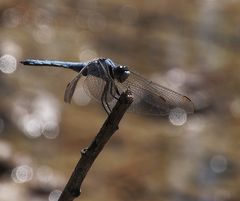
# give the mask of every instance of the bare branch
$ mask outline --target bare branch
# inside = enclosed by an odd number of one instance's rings
[[[87,173],[91,167],[94,161],[105,145],[114,133],[118,128],[118,125],[124,114],[133,101],[133,98],[130,91],[127,90],[126,92],[122,93],[118,101],[112,111],[109,115],[99,132],[89,147],[81,151],[82,155],[75,168],[58,201],[72,201],[79,196],[81,192],[80,189],[83,181]]]

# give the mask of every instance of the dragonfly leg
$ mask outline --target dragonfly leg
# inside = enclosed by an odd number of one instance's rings
[[[109,89],[108,84],[109,84],[108,81],[105,85],[104,89],[101,96],[101,102],[104,109],[108,115],[110,114],[111,110],[109,105],[107,101],[107,94]]]
[[[114,83],[114,87],[117,94],[119,97],[121,95],[116,85]]]
[[[101,101],[101,103],[106,113],[109,115],[110,112],[108,111],[106,105],[104,104],[106,104],[104,100],[104,94],[102,94]]]
[[[109,112],[110,114],[111,110],[111,109],[107,99],[108,98],[109,90],[110,90],[109,85],[112,83],[110,82],[106,82],[106,86],[105,84],[106,89],[104,95],[105,102]]]
[[[110,114],[111,110],[110,106],[106,100],[105,101],[108,111],[108,114]],[[105,96],[105,98],[106,98],[106,97]]]
[[[119,92],[115,84],[111,82],[110,83],[110,93],[114,99],[115,97],[116,100],[120,99],[116,96],[115,96],[114,92],[116,92],[117,95],[120,96]]]

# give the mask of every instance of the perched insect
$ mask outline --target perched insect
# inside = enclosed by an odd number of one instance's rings
[[[79,73],[67,86],[65,93],[64,100],[70,103],[78,81],[83,76],[87,77],[85,78],[83,86],[87,94],[101,103],[105,111],[109,114],[119,97],[121,93],[128,89],[132,92],[134,100],[129,109],[131,111],[139,114],[156,115],[168,115],[172,109],[179,108],[183,109],[187,113],[194,113],[194,106],[191,100],[187,97],[162,86],[146,79],[124,66],[115,63],[110,59],[101,58],[86,62],[67,62],[59,61],[37,60],[30,59],[20,62],[25,65],[50,66],[61,67],[71,69]]]

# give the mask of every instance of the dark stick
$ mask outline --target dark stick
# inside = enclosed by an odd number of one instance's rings
[[[126,92],[122,93],[118,101],[112,111],[109,115],[99,132],[88,148],[81,151],[81,157],[76,166],[72,174],[61,195],[58,201],[72,201],[80,195],[81,191],[80,192],[81,185],[87,173],[91,167],[94,161],[105,145],[114,133],[118,129],[118,125],[124,114],[133,101],[133,98],[131,92],[127,90]]]

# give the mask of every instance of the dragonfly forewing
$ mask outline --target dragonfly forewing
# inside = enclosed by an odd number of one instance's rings
[[[122,85],[126,88],[129,88],[132,92],[134,97],[134,101],[130,109],[132,111],[136,113],[142,114],[153,115],[168,115],[171,110],[178,107],[183,109],[187,113],[194,113],[194,107],[192,101],[184,95],[180,94],[158,84],[147,80],[141,76],[136,73],[132,72],[129,77]]]

